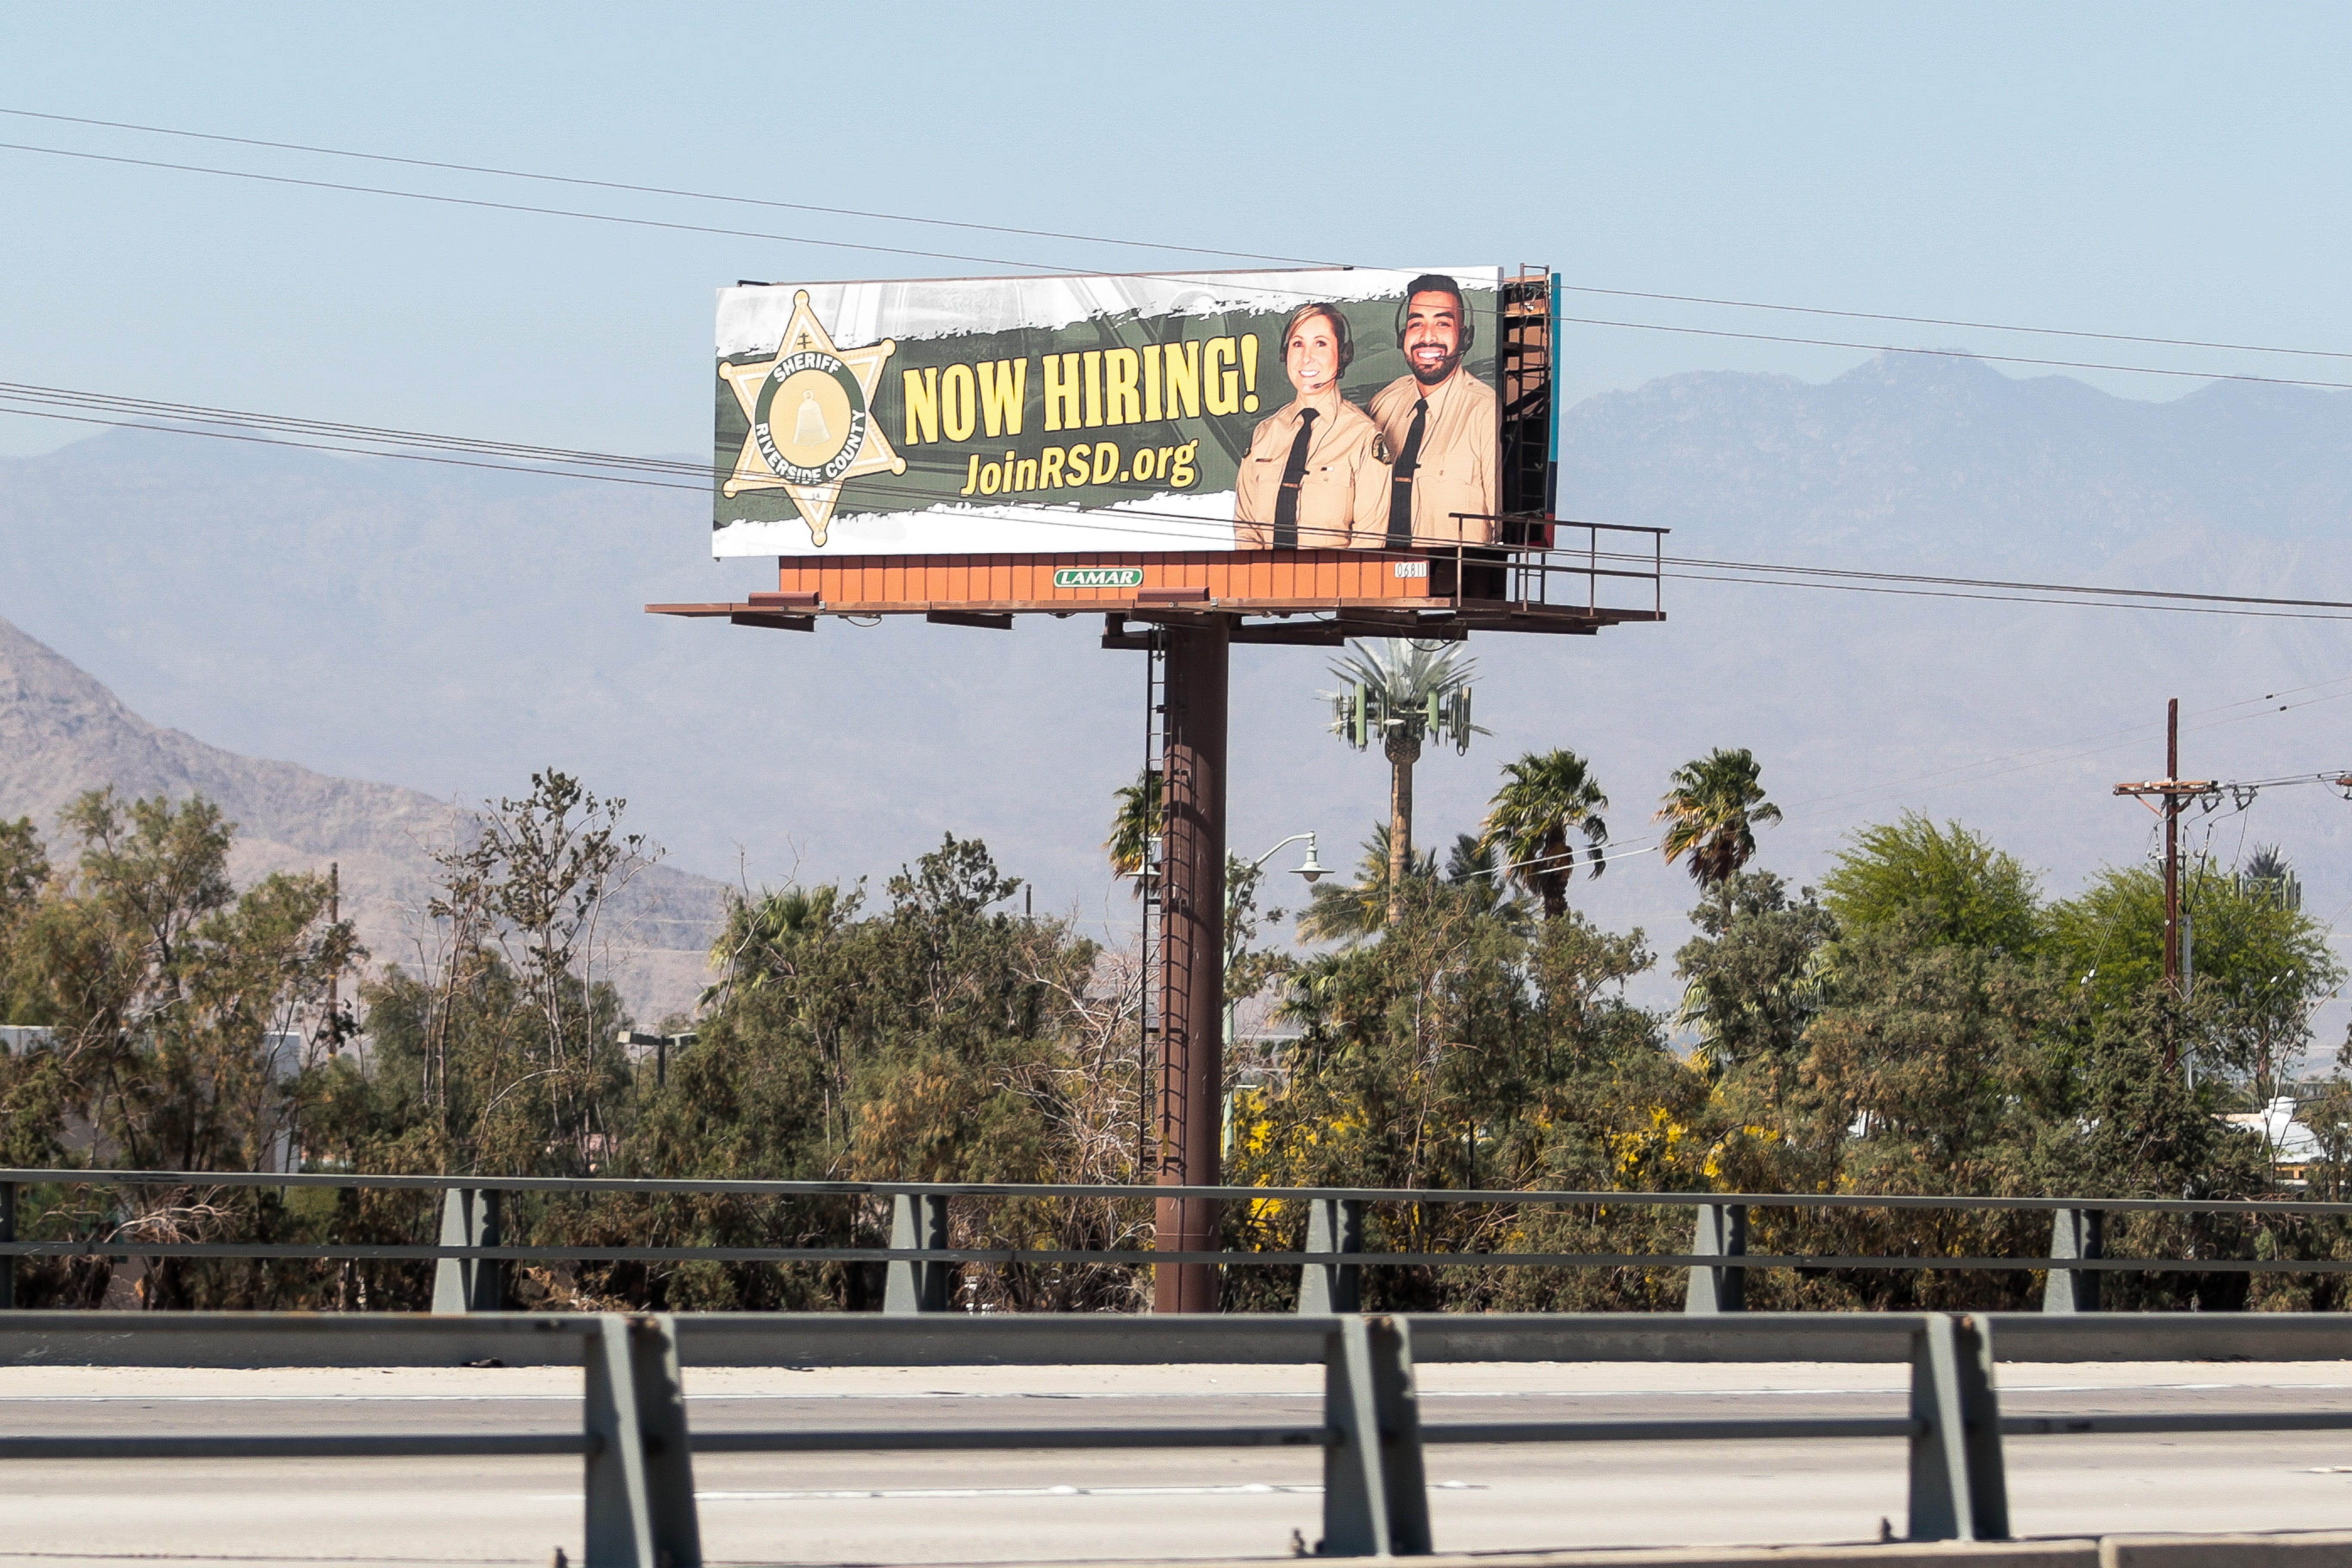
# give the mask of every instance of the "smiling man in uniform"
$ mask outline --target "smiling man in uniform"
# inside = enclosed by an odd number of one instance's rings
[[[1378,393],[1370,406],[1392,467],[1383,548],[1399,551],[1454,544],[1488,545],[1494,543],[1499,414],[1497,395],[1466,370],[1463,358],[1475,339],[1460,285],[1449,277],[1428,273],[1409,283],[1398,323],[1398,342],[1409,371]],[[1454,513],[1486,514],[1486,520],[1456,521]]]

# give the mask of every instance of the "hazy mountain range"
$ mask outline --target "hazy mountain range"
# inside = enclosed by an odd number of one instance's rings
[[[0,613],[101,680],[138,711],[234,751],[407,787],[378,795],[324,777],[316,845],[405,819],[383,801],[467,801],[523,789],[532,768],[558,764],[617,795],[679,867],[732,882],[885,876],[950,832],[983,837],[1047,908],[1123,926],[1132,907],[1101,866],[1110,793],[1140,762],[1141,659],[1097,647],[1097,622],[1036,620],[1008,633],[898,624],[785,634],[646,617],[644,602],[736,597],[762,580],[756,562],[710,563],[703,491],[564,480],[120,431],[0,468]],[[2345,621],[2065,607],[1696,580],[1756,572],[1685,569],[1664,585],[1668,624],[1579,638],[1481,639],[1478,716],[1495,736],[1421,769],[1422,839],[1440,844],[1475,821],[1503,759],[1563,743],[1594,759],[1627,857],[1575,895],[1598,919],[1644,927],[1666,953],[1683,939],[1688,879],[1636,849],[1668,769],[1718,743],[1755,747],[1789,822],[1764,834],[1763,862],[1809,879],[1853,827],[1913,807],[1966,819],[2043,869],[2053,891],[2148,849],[2152,817],[2109,786],[2161,773],[2163,699],[2184,700],[2183,773],[2248,781],[2352,766],[2338,697],[2352,696]],[[1975,362],[1887,357],[1821,385],[1747,373],[1687,374],[1590,399],[1563,414],[1562,514],[1673,528],[1668,550],[1686,558],[2351,599],[2352,401],[2323,391],[2218,384],[2166,404],[2123,400],[2061,377],[2015,381]],[[1383,768],[1321,733],[1325,658],[1309,649],[1236,652],[1233,814],[1237,853],[1314,827],[1327,861],[1347,862],[1386,796]],[[2250,811],[2200,821],[2192,838],[2225,862],[2261,841],[2284,844],[2323,920],[2352,901],[2352,805],[2315,785],[2266,790]],[[26,760],[10,745],[0,784],[98,766]]]
[[[432,892],[435,851],[453,847],[463,830],[460,809],[413,789],[325,776],[295,764],[243,757],[142,720],[86,672],[5,621],[0,621],[0,821],[27,816],[52,836],[59,811],[87,790],[110,784],[124,797],[201,795],[220,805],[236,826],[231,871],[240,887],[271,871],[339,871],[343,909],[376,963],[424,963],[431,946],[423,910]],[[646,1023],[692,1005],[723,899],[719,884],[657,866],[635,879],[615,901],[611,973]]]

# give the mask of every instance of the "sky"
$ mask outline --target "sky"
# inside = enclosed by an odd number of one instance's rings
[[[2352,383],[2352,321],[2340,260],[2351,248],[2351,8],[2295,5],[1521,5],[1478,13],[1370,0],[1347,5],[257,5],[0,6],[0,382],[631,454],[707,453],[714,290],[736,281],[1215,266],[1266,257],[1363,265],[1549,265],[1569,284],[1560,377],[1566,402],[1692,371],[1762,370],[1824,382],[1887,346],[1972,351],[2014,376],[2061,371],[2125,397],[2170,400],[2222,374]],[[759,583],[757,562],[709,563],[703,529],[678,536],[679,596],[720,598]],[[738,197],[719,202],[241,144],[123,125]],[[0,455],[36,454],[89,436],[91,427],[0,412]],[[2293,348],[2304,354],[2041,335],[1963,322]],[[1932,318],[1935,325],[1753,309],[1600,290]],[[1352,833],[1329,827],[1325,860],[1352,859]]]
[[[1423,5],[19,5],[0,9],[0,109],[907,216],[1360,264],[1549,264],[1571,285],[2031,326],[2352,352],[2340,266],[2352,222],[2340,61],[2352,52],[2352,10],[2296,5],[1529,5],[1467,28]],[[712,289],[733,280],[961,275],[1006,268],[863,245],[1087,269],[1207,265],[1192,253],[598,190],[0,115],[0,364],[14,382],[605,450],[689,454],[706,449]],[[1577,326],[1562,345],[1569,398],[1690,369],[1766,369],[1822,380],[1864,358],[1864,351],[1654,330],[1701,329],[2226,373],[2342,376],[2328,362],[1846,320],[1583,294],[1564,313],[1652,328]],[[58,150],[791,237],[756,239],[458,205],[55,155]],[[0,416],[0,453],[45,451],[85,428]],[[2195,381],[2085,370],[2083,378],[2133,397],[2171,398]]]

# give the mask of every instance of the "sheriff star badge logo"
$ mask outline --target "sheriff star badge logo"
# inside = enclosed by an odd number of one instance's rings
[[[755,489],[783,489],[810,529],[813,545],[823,548],[844,483],[860,475],[879,472],[904,474],[907,466],[871,419],[870,402],[896,342],[889,340],[855,350],[840,350],[810,307],[808,291],[798,290],[776,353],[769,359],[719,367],[751,425],[731,474],[722,484],[721,494],[730,499]]]

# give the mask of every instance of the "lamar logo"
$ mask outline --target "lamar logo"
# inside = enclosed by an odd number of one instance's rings
[[[839,350],[810,307],[807,290],[800,290],[775,354],[768,359],[719,367],[751,425],[732,472],[720,489],[729,500],[750,490],[782,488],[790,495],[819,549],[826,544],[829,522],[845,482],[860,475],[884,471],[902,475],[908,466],[872,421],[869,404],[886,362],[896,350],[893,340],[850,352]]]
[[[1142,568],[1064,568],[1055,570],[1053,580],[1055,588],[1131,588],[1140,586],[1145,577]]]

